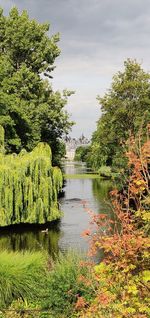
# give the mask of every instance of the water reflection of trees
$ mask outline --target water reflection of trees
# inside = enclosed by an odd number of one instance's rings
[[[107,180],[93,179],[92,185],[92,189],[94,197],[98,203],[99,205],[99,212],[104,213],[112,213],[110,198],[109,193],[111,190],[113,186],[111,181],[109,180]]]
[[[60,236],[60,231],[51,229],[46,233],[44,231],[44,234],[41,230],[35,231],[28,231],[20,233],[21,232],[14,232],[6,234],[6,233],[1,235],[0,238],[0,249],[6,249],[15,251],[28,250],[35,250],[33,251],[42,250],[48,252],[49,254],[53,256],[59,252],[59,248],[58,243]]]
[[[101,202],[101,201],[108,200],[109,200],[109,193],[112,188],[112,182],[109,180],[93,179],[93,182],[92,187],[93,193],[96,199]]]

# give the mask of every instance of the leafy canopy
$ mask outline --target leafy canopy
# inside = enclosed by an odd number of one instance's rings
[[[2,8],[0,11],[0,17],[1,31],[0,36],[1,40],[0,49],[0,87],[1,91],[0,96],[0,124],[5,128],[6,142],[6,148],[8,152],[19,152],[23,147],[30,151],[40,141],[47,141],[52,147],[52,152],[55,144],[55,153],[60,147],[60,140],[64,134],[68,132],[73,123],[69,121],[69,114],[64,110],[68,97],[72,92],[64,91],[62,95],[60,92],[54,92],[50,84],[46,78],[51,78],[51,72],[54,68],[55,59],[59,56],[60,52],[57,43],[59,40],[59,34],[48,37],[49,23],[40,24],[34,20],[30,20],[25,10],[20,15],[16,7],[10,10],[9,17],[4,17]]]
[[[91,162],[94,167],[98,168],[102,165],[114,166],[120,168],[125,165],[125,159],[122,154],[126,151],[126,141],[131,135],[135,136],[142,124],[144,130],[150,119],[150,74],[145,72],[140,65],[134,60],[127,59],[124,63],[124,70],[116,74],[113,78],[111,87],[103,97],[98,96],[98,100],[101,107],[102,114],[97,124],[97,128],[92,137],[91,158]]]

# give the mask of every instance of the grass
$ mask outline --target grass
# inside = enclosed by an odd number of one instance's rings
[[[65,179],[96,179],[96,178],[100,179],[101,177],[97,174],[65,174],[63,175]]]
[[[33,252],[18,253],[3,251],[0,254],[0,309],[6,309],[6,313],[4,314],[0,312],[0,318],[21,318],[22,316],[20,310],[25,311],[24,318],[48,318],[56,318],[76,317],[75,308],[75,304],[77,300],[77,295],[85,296],[85,298],[89,298],[93,297],[93,290],[92,286],[85,286],[83,282],[78,281],[78,276],[83,275],[87,278],[91,276],[90,270],[85,266],[80,266],[80,262],[84,259],[76,252],[69,252],[65,254],[60,254],[56,260],[49,259],[41,253]],[[32,313],[27,312],[29,309],[33,309]]]
[[[80,252],[70,251],[65,254],[60,254],[57,260],[53,263],[52,268],[50,272],[48,289],[49,293],[49,297],[47,299],[47,305],[45,302],[45,307],[49,308],[53,316],[51,317],[76,317],[75,310],[75,304],[77,300],[77,295],[88,297],[92,297],[93,293],[93,289],[91,286],[87,287],[81,282],[77,279],[83,274],[87,279],[91,274],[89,268],[85,266],[80,266],[80,263],[82,263],[84,258],[78,253]]]
[[[0,308],[6,308],[14,300],[20,298],[24,300],[27,299],[33,300],[32,299],[36,300],[40,299],[41,295],[41,291],[44,290],[45,281],[46,277],[45,267],[46,261],[46,257],[40,252],[24,252],[26,253],[15,252],[1,251],[0,254]]]

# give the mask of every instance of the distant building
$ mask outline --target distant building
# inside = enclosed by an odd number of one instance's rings
[[[82,146],[86,146],[90,145],[90,140],[88,139],[82,134],[78,139],[69,137],[67,137],[65,141],[66,149],[66,159],[71,160],[71,161],[74,160],[75,152],[78,147]]]

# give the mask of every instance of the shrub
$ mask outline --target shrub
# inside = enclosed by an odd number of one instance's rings
[[[111,178],[112,174],[111,169],[109,166],[101,166],[98,171],[100,176],[106,178]]]
[[[138,141],[138,148],[134,139],[131,139],[129,152],[127,153],[128,158],[129,176],[124,189],[120,192],[117,190],[112,191],[112,201],[115,217],[114,221],[110,220],[107,214],[93,215],[92,222],[96,224],[98,231],[91,236],[91,250],[92,254],[99,249],[103,249],[105,257],[103,261],[94,267],[95,273],[95,280],[99,284],[94,299],[85,305],[82,301],[82,306],[78,309],[80,318],[108,318],[146,318],[150,317],[149,300],[149,285],[150,281],[149,258],[149,252],[150,240],[149,236],[150,204],[150,141],[147,137],[147,140],[142,146],[140,138]],[[110,224],[110,229],[109,234],[101,231],[102,227]],[[87,230],[86,235],[91,235]],[[113,221],[113,228],[111,226]]]

